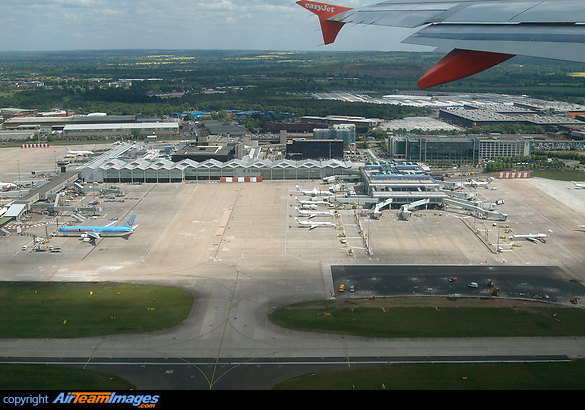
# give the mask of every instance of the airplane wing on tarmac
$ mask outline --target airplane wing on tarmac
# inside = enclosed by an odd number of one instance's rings
[[[479,1],[469,0],[450,1],[436,0],[417,1],[409,0],[391,0],[354,9],[306,0],[301,0],[296,3],[315,14],[319,17],[325,44],[332,44],[345,23],[413,28],[421,28],[402,42],[404,43],[436,47],[435,51],[449,53],[418,81],[419,87],[423,89],[464,78],[492,67],[518,55],[585,62],[585,8],[580,0],[483,0]]]

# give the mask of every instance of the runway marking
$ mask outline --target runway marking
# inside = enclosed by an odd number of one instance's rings
[[[415,222],[416,225],[419,230],[424,237],[439,261],[439,262],[443,262],[435,250],[426,234],[423,232],[421,228],[417,222]],[[416,234],[416,231],[415,232]],[[418,235],[417,236],[418,238]]]
[[[468,259],[451,239],[449,235],[447,233],[442,227],[442,226],[439,221],[438,222],[432,214],[431,215],[432,219],[438,224],[444,235],[451,243],[463,257],[468,263],[469,261],[469,259]]]
[[[404,246],[400,240],[399,236],[394,228],[392,223],[390,219],[387,215],[387,213],[383,213],[383,215],[387,218],[390,225],[394,233],[397,240],[404,252],[406,256],[408,261],[411,261],[406,250]]]
[[[515,355],[516,359],[508,358],[500,358],[496,357],[490,360],[490,356],[466,356],[460,359],[456,358],[438,358],[434,359],[427,356],[420,356],[420,360],[415,359],[411,356],[403,358],[397,357],[379,358],[375,360],[359,359],[353,361],[353,365],[375,364],[373,365],[400,363],[518,363],[541,362],[570,362],[574,360],[563,355],[544,355],[540,357],[536,355]],[[321,361],[293,359],[288,360],[282,359],[278,361],[263,361],[256,358],[249,358],[241,362],[229,361],[221,361],[216,364],[220,365],[235,366],[252,365],[256,366],[313,365],[341,365],[346,366],[348,363],[346,359],[334,359]],[[128,358],[128,362],[120,360],[109,362],[102,362],[95,358],[90,365],[98,366],[146,366],[150,365],[157,366],[208,366],[214,363],[198,359],[190,360],[177,357],[178,362],[170,363],[166,361],[138,361],[134,362],[132,358]],[[70,366],[86,366],[86,361],[68,361],[56,358],[52,360],[17,360],[3,359],[0,363],[15,364],[65,365]]]
[[[199,186],[200,185],[196,184],[193,190],[177,210],[171,219],[165,227],[165,228],[161,233],[156,241],[150,249],[145,256],[145,258],[147,258],[158,244],[170,226],[176,218],[178,214],[190,199]],[[150,191],[146,194],[150,193]]]

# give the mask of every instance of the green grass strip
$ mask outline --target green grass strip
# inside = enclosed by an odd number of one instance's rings
[[[572,362],[540,363],[492,363],[398,364],[379,366],[366,366],[334,371],[327,371],[299,376],[277,384],[273,390],[581,390],[585,389],[585,359]]]
[[[133,385],[124,380],[112,375],[81,369],[58,366],[30,364],[0,364],[0,389],[5,390],[87,390],[92,391],[127,390],[134,389]]]
[[[437,308],[433,307],[349,308],[324,307],[299,308],[289,307],[274,312],[269,316],[273,322],[283,327],[304,331],[351,335],[376,338],[414,338],[437,337],[533,337],[556,336],[585,336],[585,310],[576,308],[548,307],[532,307],[528,309],[517,309],[509,307],[494,308],[490,307],[447,307]]]
[[[194,299],[194,295],[185,290],[173,287],[103,282],[95,283],[0,282],[0,311],[5,312],[0,317],[0,338],[70,338],[149,331],[168,327],[179,323],[189,315]]]

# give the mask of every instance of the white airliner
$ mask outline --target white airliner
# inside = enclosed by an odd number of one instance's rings
[[[322,191],[317,189],[316,187],[311,190],[303,190],[297,185],[296,187],[297,191],[305,195],[315,196],[320,195],[334,195],[329,191]]]
[[[482,182],[484,181],[476,181],[472,179],[470,182],[470,185],[474,188],[476,188],[480,186],[485,186],[491,183],[494,179],[495,178],[491,177],[487,180],[489,181]]]
[[[9,190],[16,188],[17,188],[17,185],[13,183],[1,183],[0,181],[0,189],[4,191]]]
[[[69,155],[81,156],[85,156],[93,154],[93,151],[86,151],[82,150],[76,151],[72,150],[68,147],[66,147],[68,156]]]
[[[534,234],[514,235],[511,236],[510,239],[525,239],[529,240],[533,242],[539,241],[543,243],[547,243],[546,242],[545,238],[549,236],[552,231],[550,229],[548,234],[544,234],[540,233],[538,234]]]
[[[306,210],[302,210],[297,207],[295,209],[300,215],[307,216],[310,218],[312,218],[316,216],[334,216],[334,214],[330,212],[322,211]]]
[[[297,217],[295,217],[296,222],[300,225],[305,226],[309,226],[309,230],[311,230],[317,227],[331,226],[333,227],[337,225],[333,222],[322,222],[306,221],[302,221]]]
[[[575,186],[575,187],[580,188],[585,188],[585,184],[581,184],[574,181],[572,181]]]
[[[331,207],[335,206],[334,205],[333,203],[325,201],[305,201],[301,200],[297,197],[295,197],[296,201],[300,204],[304,206],[309,205],[307,206],[318,205],[327,205]]]

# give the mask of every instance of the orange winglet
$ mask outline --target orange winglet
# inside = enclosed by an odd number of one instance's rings
[[[337,35],[345,23],[336,21],[329,21],[328,19],[333,16],[346,11],[352,10],[352,8],[343,7],[339,6],[322,3],[306,0],[301,0],[296,3],[315,14],[319,17],[325,45],[330,44],[334,42]]]
[[[468,50],[454,49],[444,57],[422,77],[418,80],[418,84],[421,89],[424,89],[464,78],[480,72],[499,64],[515,56],[510,54],[488,52]]]

